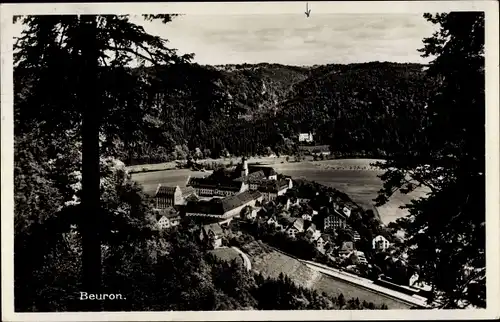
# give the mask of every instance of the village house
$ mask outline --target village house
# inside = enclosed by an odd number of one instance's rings
[[[306,221],[312,221],[312,215],[307,213],[303,213],[305,214],[302,214],[301,218]]]
[[[168,228],[176,226],[180,224],[181,218],[179,213],[173,209],[162,209],[158,211],[157,210],[156,216],[157,224],[159,229],[168,229]]]
[[[314,241],[315,247],[316,245],[317,250],[323,254],[325,254],[326,251],[331,239],[329,235],[325,234],[320,234],[320,236]]]
[[[215,198],[207,201],[203,200],[195,202],[188,202],[185,209],[186,217],[194,217],[212,219],[216,220],[221,224],[230,222],[234,217],[238,217],[245,206],[255,206],[256,202],[258,201],[262,202],[262,197],[260,193],[256,191],[246,191],[236,195],[223,198]]]
[[[164,186],[159,184],[156,190],[154,199],[155,201],[155,209],[164,209],[168,207],[173,207],[174,205],[178,205],[183,203],[183,198],[181,189],[177,186],[174,187],[170,186]]]
[[[312,242],[318,239],[321,235],[321,231],[320,231],[316,229],[316,225],[311,223],[304,233],[306,233],[306,237]]]
[[[277,217],[276,216],[272,216],[267,220],[267,224],[274,227],[275,229],[279,230],[283,230],[283,225],[279,222]]]
[[[347,242],[343,242],[341,247],[338,253],[340,257],[347,257],[355,250],[353,242],[349,241],[345,241]]]
[[[312,221],[313,217],[317,215],[318,213],[318,212],[309,206],[304,207],[306,208],[303,212],[302,216],[301,216],[304,220],[308,221]]]
[[[304,221],[302,218],[298,218],[298,219],[293,220],[292,224],[286,229],[286,233],[287,233],[289,237],[296,238],[297,234],[299,233],[303,233],[304,231]]]
[[[372,241],[372,246],[374,250],[383,251],[387,250],[390,246],[390,242],[383,236],[381,235],[377,235]]]
[[[248,169],[248,170],[250,174],[258,172],[262,172],[267,180],[277,180],[277,173],[274,168],[267,166],[251,165],[247,165]]]
[[[276,181],[272,181],[261,184],[258,188],[258,190],[263,196],[265,202],[271,201],[276,199],[277,197],[285,194],[288,189],[288,182],[285,180],[274,180]]]
[[[292,203],[289,197],[285,195],[281,195],[276,198],[276,202],[281,206],[282,210],[288,211],[292,205]]]
[[[332,213],[325,216],[324,221],[324,230],[331,229],[335,231],[339,229],[341,229],[346,228],[347,224],[347,218],[348,218],[345,213],[340,211],[336,209],[334,209]]]
[[[220,225],[216,223],[212,224],[206,225],[201,226],[200,234],[200,239],[201,241],[205,241],[210,247],[214,249],[222,246],[222,241],[223,231]]]
[[[259,207],[247,205],[242,209],[240,217],[244,219],[250,220],[254,220],[257,216],[258,213],[261,209],[261,207]]]
[[[354,265],[364,264],[368,264],[367,260],[364,253],[360,251],[354,250],[349,254],[349,258],[350,262]]]

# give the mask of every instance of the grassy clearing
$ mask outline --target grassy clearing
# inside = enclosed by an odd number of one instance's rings
[[[322,274],[311,269],[299,261],[291,257],[276,251],[259,241],[248,243],[243,248],[250,258],[251,258],[253,271],[254,270],[261,273],[267,277],[278,278],[281,272],[282,273],[288,276],[298,285],[310,288]]]
[[[240,264],[244,264],[243,260],[239,253],[233,249],[231,248],[220,248],[209,251],[209,252],[214,255],[220,260],[228,262],[232,262],[234,259],[242,263]]]
[[[306,287],[315,289],[320,292],[324,292],[330,295],[337,296],[342,293],[346,299],[352,298],[359,298],[360,301],[372,302],[377,305],[385,304],[391,309],[408,309],[410,306],[406,304],[360,287],[341,280],[335,279],[320,272],[313,270],[298,260],[275,250],[269,246],[259,241],[255,241],[241,247],[251,259],[253,270],[260,272],[265,276],[276,278],[282,273],[288,275],[296,284]]]

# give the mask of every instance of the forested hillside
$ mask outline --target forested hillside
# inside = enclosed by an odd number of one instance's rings
[[[381,156],[418,141],[416,133],[420,129],[426,101],[433,90],[433,80],[424,73],[422,65],[372,62],[364,64],[297,67],[274,64],[211,66],[202,66],[194,64],[174,64],[159,70],[144,68],[135,70],[129,75],[111,75],[109,81],[119,88],[145,77],[151,85],[144,89],[137,87],[136,92],[127,94],[122,98],[126,103],[122,109],[109,112],[106,118],[118,120],[112,129],[107,129],[107,141],[112,149],[112,154],[129,164],[162,162],[175,159],[182,159],[198,150],[198,157],[219,157],[222,153],[255,155],[268,153],[270,149],[279,154],[292,154],[297,152],[296,136],[301,132],[314,132],[316,143],[330,145],[334,153],[367,156]],[[26,108],[22,113],[18,110],[20,127],[25,126],[33,111]],[[20,76],[26,72],[17,71],[16,84],[25,90],[29,79]],[[23,91],[19,90],[18,100],[22,100]],[[21,109],[23,104],[16,104]]]

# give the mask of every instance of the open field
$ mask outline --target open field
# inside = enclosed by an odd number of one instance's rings
[[[219,248],[212,250],[208,251],[220,260],[228,262],[232,262],[234,259],[242,264],[244,264],[243,258],[242,257],[237,251],[232,248],[225,247],[223,248]]]
[[[344,192],[352,199],[363,207],[368,209],[373,207],[373,200],[377,195],[378,190],[382,187],[382,181],[376,176],[383,172],[369,165],[378,160],[368,159],[344,159],[320,161],[286,162],[281,163],[280,158],[262,158],[248,161],[272,165],[278,172],[297,178],[302,178],[332,187]],[[207,172],[193,171],[185,169],[150,172],[134,173],[132,178],[142,184],[146,193],[154,193],[158,184],[185,186],[188,176],[201,177],[209,175]],[[407,195],[396,193],[386,205],[376,208],[382,221],[386,224],[406,215],[407,211],[398,208],[409,202],[413,198],[424,195],[425,191],[421,189]],[[234,162],[239,161],[235,158]]]
[[[163,171],[151,172],[136,173],[132,174],[132,178],[143,186],[145,192],[149,194],[153,194],[156,190],[158,184],[173,186],[185,187],[189,176],[194,177],[202,177],[207,176],[211,173],[206,172],[196,171],[192,171],[188,169],[179,169],[175,170],[167,170]]]
[[[346,299],[352,298],[359,298],[360,301],[372,302],[377,305],[386,304],[389,309],[407,309],[411,307],[403,302],[366,289],[341,280],[331,277],[309,267],[300,261],[283,253],[277,251],[260,241],[254,241],[242,247],[251,259],[253,270],[261,273],[265,276],[276,278],[282,273],[286,274],[297,284],[309,288],[313,288],[320,292],[324,292],[333,296],[338,296],[341,292]]]
[[[242,247],[251,259],[253,270],[261,273],[266,277],[278,278],[281,272],[282,273],[290,277],[296,284],[304,287],[311,288],[320,277],[321,273],[311,269],[299,261],[282,253],[276,251],[259,241],[254,241]]]

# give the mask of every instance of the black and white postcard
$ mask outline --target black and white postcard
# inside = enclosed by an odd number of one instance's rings
[[[499,318],[499,203],[498,6],[495,1],[297,2],[267,2],[36,4],[1,5],[2,127],[2,319],[7,321],[302,320]]]

